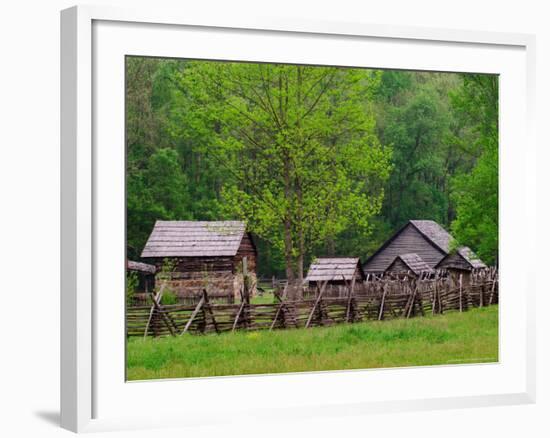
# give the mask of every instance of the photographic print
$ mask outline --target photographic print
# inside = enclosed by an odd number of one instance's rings
[[[126,379],[137,380],[498,362],[498,182],[498,75],[397,70],[126,56]]]

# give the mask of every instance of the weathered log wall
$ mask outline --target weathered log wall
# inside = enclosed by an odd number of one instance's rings
[[[177,257],[169,258],[174,265],[172,272],[162,272],[164,259],[151,259],[157,268],[156,282],[157,290],[163,285],[177,296],[181,303],[198,301],[204,288],[212,298],[223,299],[230,303],[239,298],[239,292],[243,286],[242,262],[245,256],[247,260],[247,272],[254,286],[250,291],[253,297],[256,292],[255,286],[256,280],[256,258],[251,241],[244,243],[235,257],[212,256],[208,257]]]

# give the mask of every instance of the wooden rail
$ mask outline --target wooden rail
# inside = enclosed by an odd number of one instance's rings
[[[331,286],[324,284],[309,293],[310,298],[287,301],[285,289],[274,293],[279,302],[264,304],[253,304],[246,302],[234,304],[215,304],[209,302],[207,292],[203,292],[196,305],[162,305],[157,296],[152,305],[127,307],[126,328],[127,336],[157,336],[214,333],[241,330],[270,330],[291,328],[325,326],[369,320],[383,320],[402,317],[406,318],[422,316],[428,313],[439,314],[451,311],[463,312],[475,307],[487,306],[498,302],[498,273],[494,269],[482,274],[471,275],[466,283],[462,277],[433,277],[428,279],[389,277],[363,283],[348,284],[348,293],[342,296],[340,287],[337,296],[331,296]]]

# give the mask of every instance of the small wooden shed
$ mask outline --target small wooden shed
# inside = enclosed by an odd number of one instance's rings
[[[134,272],[137,274],[138,282],[135,293],[151,293],[154,291],[155,283],[155,279],[156,267],[153,265],[140,262],[127,260],[126,268],[127,272]]]
[[[449,254],[440,261],[436,267],[436,269],[446,270],[454,281],[458,283],[461,279],[462,284],[469,284],[471,280],[471,274],[473,271],[487,268],[487,266],[469,247],[463,246]]]
[[[414,253],[410,253],[406,254],[402,254],[397,256],[385,272],[396,273],[407,273],[416,277],[419,277],[424,274],[429,274],[433,272],[433,270],[418,254]]]
[[[470,271],[487,268],[487,266],[469,247],[463,246],[445,257],[437,264],[436,269],[442,269],[460,271]]]
[[[320,286],[326,281],[331,287],[332,292],[340,295],[347,291],[350,284],[363,282],[366,278],[359,258],[337,257],[331,258],[318,258],[312,261],[305,280],[312,287]]]
[[[250,233],[246,231],[246,223],[239,221],[157,221],[141,255],[157,267],[157,282],[161,276],[164,284],[181,298],[199,296],[205,288],[210,297],[223,297],[230,301],[239,296],[244,283],[243,269],[245,270],[249,280],[251,295],[255,294],[257,250]],[[170,272],[166,272],[166,266],[170,266]]]

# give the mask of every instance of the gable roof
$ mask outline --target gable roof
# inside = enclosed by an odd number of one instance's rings
[[[131,271],[136,271],[145,273],[150,274],[155,274],[157,268],[153,265],[135,261],[127,260],[127,269]]]
[[[488,268],[475,253],[468,247],[463,246],[457,249],[457,253],[465,260],[475,269]]]
[[[359,258],[351,258],[337,257],[335,258],[316,258],[311,264],[305,280],[308,281],[340,281],[344,279],[348,281],[352,279],[357,268],[360,274],[364,278],[365,276]]]
[[[236,255],[246,230],[245,222],[238,221],[156,221],[155,225],[142,252],[141,257],[186,257],[231,256]]]
[[[453,238],[443,227],[436,222],[431,220],[410,220],[409,222],[423,235],[439,248],[446,253],[449,253],[450,244]]]
[[[468,265],[472,269],[480,269],[487,268],[487,265],[468,247],[462,246],[455,251],[449,254],[442,259],[435,268],[442,268],[446,269],[450,268],[461,269],[459,264],[458,266],[455,261],[458,256],[462,260],[467,264],[461,267],[465,269]]]
[[[388,246],[410,225],[420,233],[426,240],[430,244],[445,255],[449,253],[450,242],[454,239],[443,227],[436,222],[431,220],[410,220],[397,231],[372,254],[367,259],[364,264],[365,266]]]
[[[403,254],[396,257],[392,264],[397,260],[401,260],[411,271],[417,275],[421,274],[423,272],[430,272],[433,270],[429,266],[418,254],[414,253],[409,253],[407,254]]]

